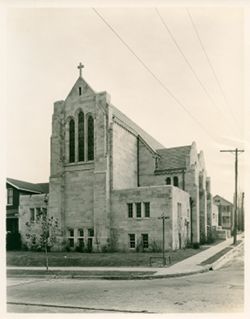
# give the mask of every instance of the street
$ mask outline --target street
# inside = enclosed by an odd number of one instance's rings
[[[184,277],[149,280],[91,280],[59,279],[45,280],[47,279],[8,278],[7,300],[8,302],[7,311],[20,313],[29,312],[41,312],[45,313],[52,312],[63,313],[70,312],[74,313],[87,312],[137,312],[160,313],[177,313],[200,312],[204,313],[219,312],[242,312],[244,305],[244,271],[243,248],[239,255],[218,270],[200,274]]]

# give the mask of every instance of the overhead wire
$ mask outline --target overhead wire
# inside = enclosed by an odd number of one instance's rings
[[[158,16],[164,27],[170,36],[176,47],[190,69],[196,79],[200,85],[206,95],[209,99],[210,101],[220,113],[222,116],[223,114],[223,113],[221,109],[220,109],[211,95],[200,79],[198,75],[190,62],[184,53],[182,49],[175,38],[169,27],[167,23],[163,18],[161,14],[158,9],[159,8],[155,8],[155,10]],[[234,129],[235,129],[235,127],[231,127]]]
[[[223,97],[224,101],[228,107],[229,110],[232,118],[237,125],[239,128],[240,126],[238,121],[236,118],[233,113],[230,105],[228,102],[228,100],[221,84],[214,67],[207,53],[204,45],[201,39],[201,37],[198,31],[198,29],[188,8],[186,8],[186,11],[188,16],[190,20],[195,33],[201,48],[205,56],[209,66],[214,76],[216,82]]]
[[[209,132],[199,120],[195,117],[192,114],[188,109],[162,81],[159,78],[146,64],[135,52],[119,34],[111,25],[101,14],[96,8],[91,8],[105,24],[116,36],[130,52],[140,63],[151,75],[160,85],[172,98],[185,112],[188,116],[192,118],[192,120],[198,124],[203,131],[205,131],[208,136],[213,140],[215,140],[215,136]]]

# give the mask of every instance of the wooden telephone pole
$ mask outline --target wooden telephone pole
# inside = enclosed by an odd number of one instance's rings
[[[234,208],[234,239],[233,244],[236,245],[237,241],[237,212],[238,188],[238,154],[244,152],[244,150],[240,150],[237,148],[234,150],[220,150],[220,152],[227,152],[234,153],[235,155],[235,191]]]

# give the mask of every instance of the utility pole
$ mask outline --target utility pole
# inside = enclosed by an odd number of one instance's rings
[[[158,219],[162,219],[162,223],[163,235],[162,233],[163,238],[162,236],[163,248],[162,248],[163,250],[163,263],[164,267],[166,265],[165,252],[165,220],[170,218],[164,215],[164,211],[161,217],[158,217]]]
[[[237,211],[238,189],[238,154],[244,152],[244,150],[240,150],[237,148],[234,150],[220,150],[220,152],[227,152],[234,153],[235,155],[235,191],[234,208],[234,237],[233,244],[236,245],[237,239]]]

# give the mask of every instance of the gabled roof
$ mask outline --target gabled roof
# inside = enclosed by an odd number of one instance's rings
[[[66,101],[71,98],[72,95],[77,94],[75,95],[79,96],[79,92],[78,90],[80,86],[82,89],[82,95],[85,94],[95,94],[95,92],[85,80],[81,77],[79,77],[75,83],[67,96],[65,100]]]
[[[159,161],[157,170],[168,170],[182,168],[186,168],[187,164],[186,158],[190,155],[191,148],[191,144],[187,146],[183,146],[170,148],[158,149],[157,148],[157,152],[160,156],[160,160]]]
[[[216,204],[216,200],[219,200],[220,202],[220,204],[228,205],[233,206],[233,204],[221,196],[219,195],[215,195],[213,198],[215,204]]]
[[[34,193],[40,194],[41,193],[49,193],[49,183],[40,183],[36,184],[24,181],[14,179],[10,178],[7,178],[7,183],[19,190],[28,191]]]
[[[38,184],[34,184],[37,185],[40,189],[43,194],[44,193],[48,194],[49,192],[49,183],[36,183]]]
[[[164,146],[161,144],[150,135],[141,128],[134,122],[130,119],[123,113],[113,105],[110,105],[110,107],[112,111],[114,117],[121,121],[121,125],[122,124],[129,130],[137,136],[139,136],[155,151],[157,150],[155,149],[161,148]]]

